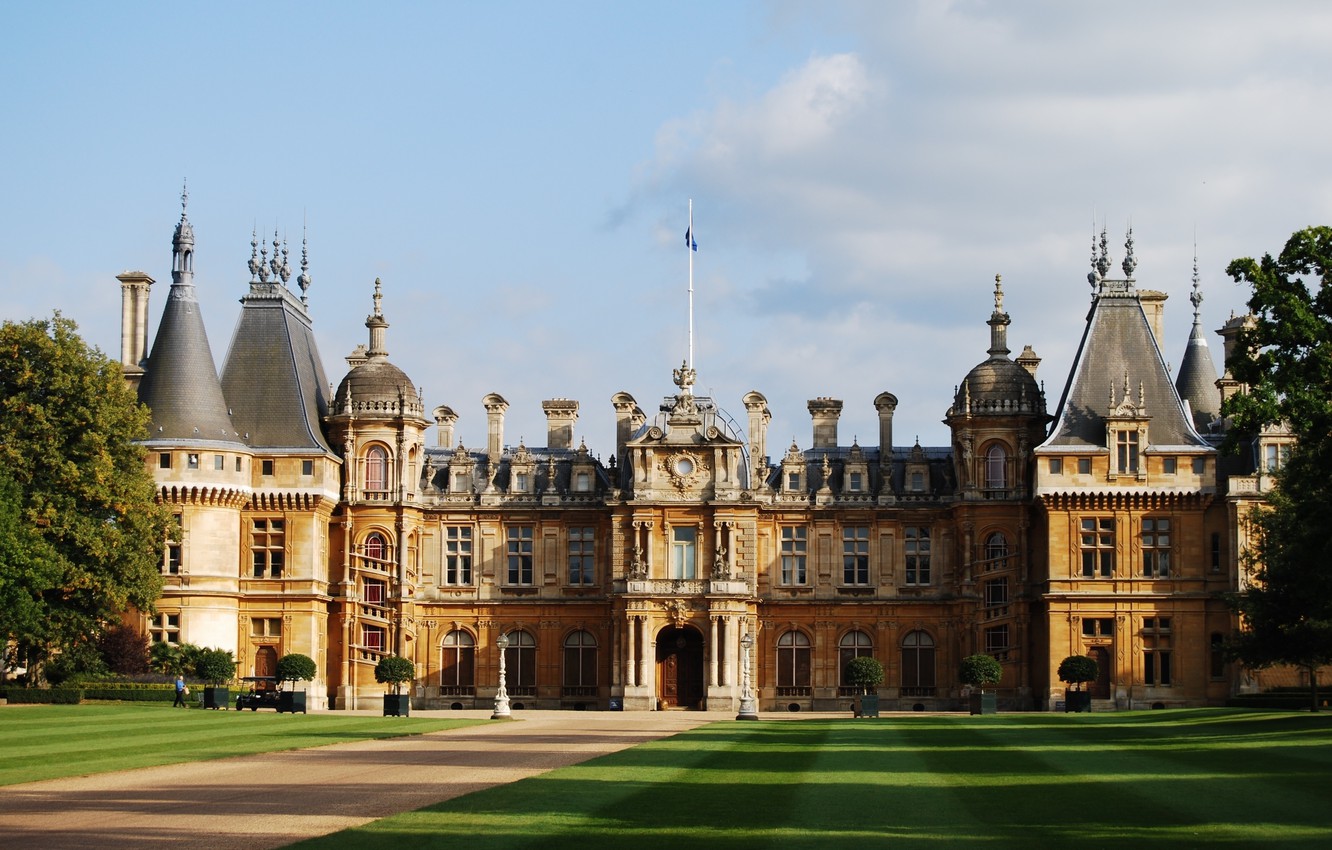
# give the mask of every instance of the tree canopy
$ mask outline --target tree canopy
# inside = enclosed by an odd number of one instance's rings
[[[1317,711],[1317,668],[1332,661],[1332,539],[1326,534],[1332,520],[1332,372],[1332,227],[1310,227],[1291,235],[1279,257],[1245,258],[1231,262],[1226,271],[1237,281],[1253,287],[1248,305],[1254,320],[1242,330],[1226,367],[1248,389],[1226,400],[1222,411],[1233,418],[1231,446],[1260,434],[1264,428],[1284,422],[1299,442],[1279,472],[1267,506],[1250,514],[1251,546],[1243,555],[1251,580],[1236,596],[1236,605],[1243,618],[1242,631],[1231,644],[1236,657],[1252,667],[1293,663],[1309,672],[1314,707]]]
[[[92,643],[100,630],[130,608],[150,611],[161,590],[160,559],[171,517],[167,509],[155,502],[153,481],[144,461],[144,448],[134,441],[146,438],[147,412],[126,384],[118,364],[80,339],[75,323],[56,314],[52,319],[0,324],[0,636],[36,661],[53,650]]]

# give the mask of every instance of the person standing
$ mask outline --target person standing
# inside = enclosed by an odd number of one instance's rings
[[[175,698],[172,707],[186,707],[184,699],[187,691],[183,675],[178,674],[175,684]]]

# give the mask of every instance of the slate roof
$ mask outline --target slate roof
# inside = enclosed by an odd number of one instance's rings
[[[1103,280],[1090,312],[1084,333],[1057,411],[1057,421],[1041,449],[1106,447],[1106,422],[1112,391],[1117,401],[1122,400],[1126,374],[1131,400],[1136,404],[1140,387],[1149,421],[1149,438],[1151,446],[1204,447],[1208,445],[1194,428],[1175,389],[1132,280]]]
[[[173,282],[139,389],[139,400],[151,409],[149,441],[174,440],[236,442],[238,432],[228,414],[228,409],[214,364],[194,286],[187,282]]]
[[[1218,378],[1199,319],[1195,315],[1195,320],[1175,384],[1178,393],[1183,400],[1188,401],[1193,415],[1194,425],[1201,431],[1220,416],[1221,394],[1216,382]]]
[[[231,408],[233,425],[250,447],[331,451],[320,424],[328,411],[328,384],[305,306],[283,284],[251,282],[249,293],[242,300],[242,309],[224,365],[220,388]]]

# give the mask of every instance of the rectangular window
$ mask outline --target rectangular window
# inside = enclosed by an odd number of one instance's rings
[[[788,482],[787,489],[793,491],[798,491],[800,488],[800,477],[799,473],[790,473],[787,480]]]
[[[305,459],[307,460],[302,460],[302,475],[308,477],[313,475],[314,469],[314,464],[313,460]]]
[[[985,649],[986,654],[998,656],[1004,656],[1010,647],[1009,630],[1008,624],[987,628],[984,633]]]
[[[863,474],[858,472],[854,472],[849,474],[849,483],[848,488],[850,492],[861,492],[863,488]]]
[[[1264,466],[1267,472],[1275,472],[1285,466],[1289,458],[1290,446],[1283,444],[1268,444],[1264,446]]]
[[[591,488],[590,483],[590,475],[586,472],[578,472],[575,477],[575,492],[589,492]]]
[[[155,643],[166,643],[170,645],[180,644],[181,618],[180,613],[159,613],[150,620],[149,629],[151,640]]]
[[[1206,471],[1206,459],[1203,457],[1194,457],[1192,463],[1192,470],[1195,475],[1203,475]]]
[[[235,459],[234,470],[238,473],[242,471],[242,459],[239,455]]]
[[[507,557],[507,583],[511,585],[532,585],[534,580],[533,563],[533,526],[506,526]]]
[[[1143,622],[1144,684],[1156,686],[1168,686],[1172,684],[1171,655],[1171,618],[1144,618]]]
[[[446,526],[444,530],[445,536],[445,566],[444,583],[448,585],[470,585],[472,581],[472,528],[468,526]]]
[[[182,568],[182,551],[181,540],[182,514],[175,513],[170,527],[168,531],[162,568],[163,573],[169,575],[179,575]]]
[[[1086,457],[1077,458],[1078,469],[1078,473],[1082,475],[1089,475],[1091,472],[1091,459]]]
[[[910,476],[911,486],[911,490],[914,492],[920,492],[925,489],[924,482],[924,477],[923,473],[917,472],[912,472]]]
[[[261,461],[261,472],[263,476],[272,476],[274,473],[274,461],[270,459],[266,459]]]
[[[187,453],[187,468],[190,469],[195,470],[199,469],[199,454],[195,453]]]
[[[223,471],[225,468],[225,455],[217,454],[219,455],[214,455],[214,469],[218,471]]]
[[[281,618],[251,618],[251,637],[261,637],[280,638],[282,633],[281,626],[282,622]]]
[[[692,527],[674,527],[672,531],[672,546],[669,578],[676,579],[696,579],[696,545],[697,529]]]
[[[251,544],[253,573],[253,578],[281,578],[283,573],[285,545],[285,524],[283,519],[253,519],[252,524],[252,540]]]
[[[1177,459],[1174,457],[1167,457],[1163,459],[1163,472],[1167,475],[1175,475],[1177,472]]]
[[[930,528],[926,527],[915,527],[907,526],[905,530],[905,562],[906,584],[922,586],[931,584]]]
[[[1082,576],[1088,578],[1102,577],[1107,579],[1113,575],[1114,565],[1114,518],[1101,517],[1081,519],[1081,560]]]
[[[807,583],[807,528],[803,526],[781,526],[781,584],[786,585],[803,585]]]
[[[525,473],[517,473],[515,477],[515,492],[522,493],[528,492],[528,475]]]
[[[1218,533],[1212,533],[1210,539],[1210,568],[1212,573],[1219,573],[1221,570],[1221,535]]]
[[[987,580],[984,585],[984,599],[986,607],[995,607],[1006,606],[1009,602],[1009,584],[1007,578]]]
[[[159,469],[170,469],[172,465],[172,455],[168,452],[159,453]]]
[[[362,585],[362,598],[365,603],[372,605],[383,605],[385,601],[385,596],[386,584],[382,581],[366,579]]]
[[[385,645],[385,630],[378,627],[364,626],[362,632],[362,644],[368,650],[376,652],[383,652]]]
[[[1144,578],[1161,578],[1170,576],[1170,520],[1166,518],[1143,518],[1142,524],[1141,540]]]
[[[568,583],[572,585],[590,585],[594,583],[594,527],[571,527],[568,531]]]
[[[869,526],[850,526],[843,529],[843,554],[844,566],[843,583],[847,585],[869,585]]]
[[[1113,638],[1114,618],[1082,618],[1082,633],[1084,637],[1095,638]]]
[[[1118,474],[1134,474],[1138,473],[1139,455],[1139,432],[1135,430],[1121,430],[1116,432],[1117,462],[1116,470]]]
[[[1062,475],[1063,465],[1062,458],[1049,458],[1049,473],[1056,475]]]

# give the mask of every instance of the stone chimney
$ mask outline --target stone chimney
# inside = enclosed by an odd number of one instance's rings
[[[453,448],[454,428],[458,416],[450,407],[442,405],[434,409],[433,414],[437,427],[437,446]]]
[[[149,290],[155,280],[142,271],[127,271],[117,276],[122,290],[121,364],[127,379],[133,388],[137,389],[137,385],[143,374],[143,364],[148,354],[148,316]]]
[[[1041,359],[1034,351],[1030,345],[1026,345],[1017,358],[1015,362],[1035,378]]]
[[[495,392],[485,396],[482,401],[487,413],[487,455],[492,464],[497,463],[502,455],[504,444],[504,415],[509,403]]]
[[[752,391],[743,397],[743,402],[748,413],[748,434],[750,465],[748,486],[752,489],[756,489],[762,485],[762,473],[766,463],[766,433],[771,417],[765,396],[756,391]]]
[[[896,396],[888,392],[882,392],[873,401],[879,417],[879,434],[880,466],[887,466],[891,464],[893,444],[893,419],[898,400]]]
[[[1167,293],[1151,290],[1138,290],[1139,299],[1158,347],[1163,351],[1164,329],[1164,304],[1168,297]]]
[[[578,418],[579,402],[561,398],[542,401],[542,407],[547,417],[548,429],[547,447],[553,449],[572,449],[574,425]]]
[[[634,424],[634,413],[638,408],[635,400],[629,393],[621,391],[612,396],[611,401],[615,411],[616,423],[616,452],[617,462],[622,464],[624,460],[624,453],[627,442],[632,436],[636,428]]]
[[[813,441],[812,448],[819,449],[836,448],[838,444],[837,439],[837,433],[838,423],[843,405],[843,401],[824,397],[819,397],[808,402],[808,409],[811,415],[813,424]]]

